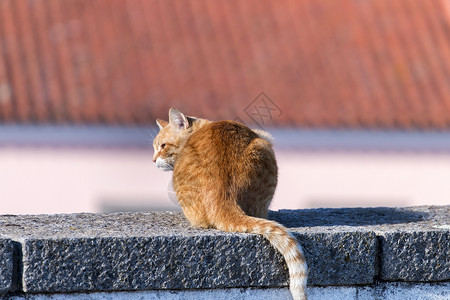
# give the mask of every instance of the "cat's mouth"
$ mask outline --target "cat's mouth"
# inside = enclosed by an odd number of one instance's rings
[[[173,171],[173,166],[169,163],[163,159],[159,158],[156,159],[155,165],[160,169],[164,171]]]

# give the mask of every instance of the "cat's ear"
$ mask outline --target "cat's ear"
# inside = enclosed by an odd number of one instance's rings
[[[158,119],[157,118],[156,123],[158,126],[160,130],[167,126],[168,124],[168,122],[160,119]]]
[[[176,109],[175,108],[171,108],[169,111],[169,123],[173,125],[175,128],[180,129],[187,129],[190,125],[188,120],[187,117]]]

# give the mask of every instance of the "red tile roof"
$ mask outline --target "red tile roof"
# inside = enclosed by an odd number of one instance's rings
[[[0,123],[56,123],[153,124],[155,117],[165,117],[171,105],[189,114],[215,119],[239,119],[251,123],[252,112],[267,113],[257,95],[264,92],[279,110],[272,110],[272,119],[266,118],[266,124],[284,126],[371,128],[450,129],[450,3],[443,0],[393,1],[389,0],[291,1],[246,0],[212,1],[204,0],[180,1],[132,0],[0,0]]]

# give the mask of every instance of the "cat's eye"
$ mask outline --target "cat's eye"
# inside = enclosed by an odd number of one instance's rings
[[[164,144],[161,144],[161,149],[164,149],[166,145],[166,143],[162,143]]]

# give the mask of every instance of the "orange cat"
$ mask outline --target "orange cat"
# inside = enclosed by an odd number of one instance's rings
[[[157,119],[160,130],[153,143],[154,151],[153,160],[158,168],[165,170],[173,170],[173,186],[180,204],[186,217],[193,226],[205,228],[216,228],[223,231],[254,233],[263,235],[285,258],[290,273],[290,290],[294,299],[306,299],[307,265],[301,248],[285,227],[273,221],[266,220],[269,205],[277,185],[277,166],[269,134],[263,131],[250,129],[240,123],[229,121],[212,122],[204,119],[189,117],[172,108],[169,112],[169,122]]]

